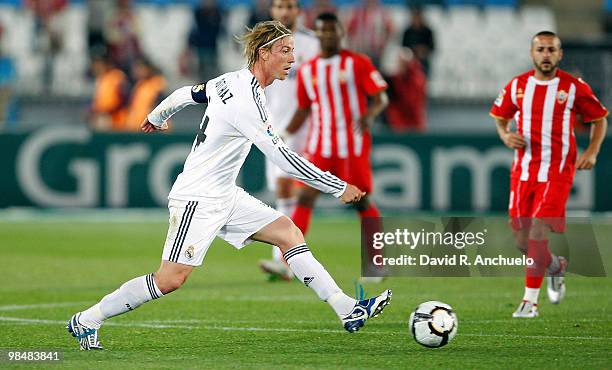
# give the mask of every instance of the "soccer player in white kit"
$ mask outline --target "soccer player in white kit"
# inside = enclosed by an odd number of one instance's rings
[[[174,92],[155,108],[143,123],[141,128],[147,133],[167,128],[166,121],[175,113],[189,105],[203,103],[208,105],[182,172],[175,182],[169,195],[170,224],[162,255],[161,265],[157,272],[132,279],[91,307],[72,316],[67,326],[68,331],[76,338],[82,350],[101,349],[98,333],[101,326],[106,319],[134,310],[146,302],[163,297],[181,286],[196,266],[200,266],[213,239],[218,236],[239,249],[255,240],[278,246],[296,277],[332,307],[347,331],[354,332],[364,325],[366,320],[380,314],[391,298],[391,291],[387,290],[375,297],[358,301],[344,294],[326,270],[314,257],[306,245],[302,234],[289,218],[252,197],[236,185],[235,181],[253,143],[269,158],[286,172],[309,185],[339,198],[346,203],[358,201],[365,195],[361,190],[316,167],[287,147],[272,126],[273,120],[267,108],[263,87],[270,85],[274,80],[286,78],[293,63],[293,35],[279,21],[259,22],[241,38],[248,61],[248,68],[222,75],[204,84],[180,88]]]
[[[279,21],[292,32],[295,46],[294,56],[295,62],[285,79],[276,81],[265,89],[266,98],[272,115],[274,119],[274,127],[280,133],[284,132],[293,114],[297,109],[297,71],[302,64],[317,56],[320,49],[318,40],[312,31],[298,25],[298,17],[300,13],[300,5],[298,0],[272,0],[270,4],[270,14],[273,20]],[[268,189],[276,194],[276,209],[282,213],[290,217],[294,210],[296,204],[295,185],[293,178],[274,163],[271,159],[266,158],[266,177]],[[293,280],[293,274],[283,259],[282,253],[278,247],[272,246],[272,260],[260,260],[260,267],[266,272],[286,280]],[[304,151],[307,135],[308,125],[303,125],[300,129],[291,135],[281,135],[289,148],[301,155]]]

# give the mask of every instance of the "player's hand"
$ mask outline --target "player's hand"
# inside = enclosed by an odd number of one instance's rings
[[[148,133],[156,131],[163,131],[168,129],[168,126],[166,122],[163,123],[161,127],[156,126],[149,122],[148,118],[145,118],[141,124],[141,130],[146,133]]]
[[[347,184],[347,186],[344,192],[341,196],[340,198],[342,202],[347,203],[351,203],[360,201],[365,195],[366,193],[360,190],[360,189],[353,185],[349,184]]]
[[[362,133],[368,130],[372,124],[371,120],[366,117],[360,117],[359,122],[359,127]]]
[[[580,156],[577,162],[576,163],[576,168],[579,170],[588,170],[592,169],[595,165],[596,164],[597,154],[594,152],[587,149]]]
[[[526,142],[522,135],[512,132],[507,132],[502,138],[503,141],[506,146],[512,149],[517,149],[522,148],[526,146]]]

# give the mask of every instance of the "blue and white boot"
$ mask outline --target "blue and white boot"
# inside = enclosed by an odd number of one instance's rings
[[[72,336],[76,338],[79,343],[81,350],[102,350],[103,348],[100,343],[98,336],[98,330],[94,328],[90,328],[80,323],[79,320],[81,313],[76,313],[78,314],[73,315],[66,327],[68,331]]]
[[[351,312],[347,315],[340,318],[345,329],[350,333],[354,333],[364,326],[366,320],[378,316],[390,302],[392,295],[392,290],[386,290],[378,296],[368,299],[358,301]]]

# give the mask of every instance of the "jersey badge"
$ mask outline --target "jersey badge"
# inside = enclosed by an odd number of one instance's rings
[[[345,84],[347,80],[347,72],[344,70],[340,70],[339,75],[339,81],[341,84]]]
[[[185,256],[186,258],[191,260],[194,256],[194,247],[195,246],[191,245],[186,249],[185,254]]]
[[[568,97],[568,93],[564,90],[559,90],[561,91],[558,91],[556,96],[558,104],[564,104]]]

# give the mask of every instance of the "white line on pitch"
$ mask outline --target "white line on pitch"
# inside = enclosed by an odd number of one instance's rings
[[[68,307],[85,304],[89,302],[83,301],[78,301],[74,302],[69,302],[47,303],[34,304],[16,305],[0,305],[0,311],[13,311],[33,309],[44,308]]]
[[[158,322],[142,322],[120,323],[110,322],[104,325],[123,327],[134,327],[158,329],[184,329],[207,330],[236,331],[259,332],[270,332],[327,333],[331,334],[344,333],[342,330],[324,329],[308,329],[286,328],[248,327],[224,326],[193,326],[169,324],[165,324]],[[524,335],[502,334],[461,333],[462,336],[479,337],[496,337],[505,338],[509,337],[518,338],[574,340],[612,340],[612,337],[571,336]],[[65,325],[68,321],[19,318],[11,317],[0,317],[0,322],[13,322],[21,324]],[[367,331],[363,334],[375,334],[380,335],[401,334],[401,332],[377,331]]]

